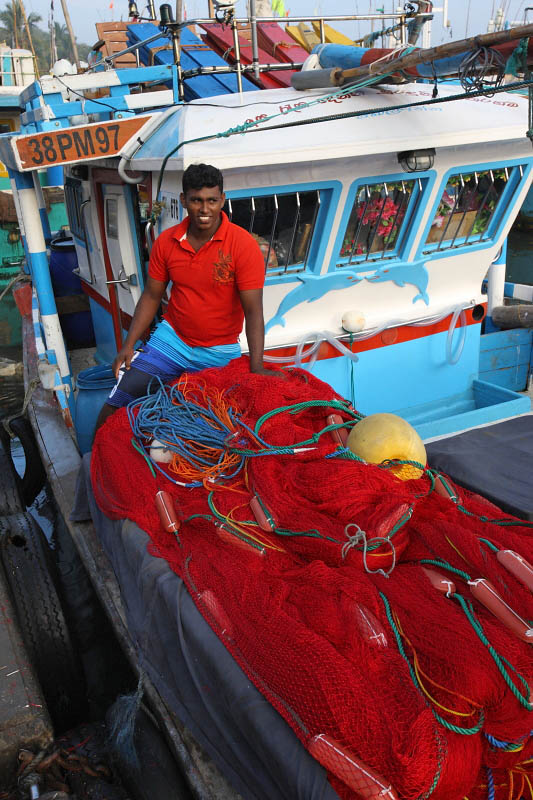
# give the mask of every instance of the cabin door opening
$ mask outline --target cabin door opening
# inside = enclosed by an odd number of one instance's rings
[[[125,338],[125,333],[129,328],[135,307],[142,293],[143,281],[136,209],[131,186],[123,184],[115,169],[97,169],[93,171],[94,188],[106,276],[105,281],[109,296],[109,310],[111,314],[116,350],[120,349]]]
[[[125,193],[126,187],[104,184],[102,188],[104,219],[105,243],[108,253],[112,276],[108,281],[108,285],[115,288],[118,306],[122,314],[132,317],[141,293],[140,278],[138,268],[138,254],[136,250],[137,243],[135,229],[132,230],[132,220],[127,208]]]

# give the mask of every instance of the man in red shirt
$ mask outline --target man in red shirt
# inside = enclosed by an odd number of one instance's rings
[[[238,340],[244,321],[248,345],[251,373],[273,374],[263,367],[264,329],[262,299],[265,271],[264,258],[256,241],[247,231],[231,222],[222,210],[225,201],[222,173],[211,165],[190,165],[183,175],[183,191],[179,199],[189,215],[179,224],[162,232],[153,246],[146,285],[137,305],[125,342],[112,363],[117,382],[99,416],[97,427],[117,408],[147,393],[150,381],[158,375],[164,382],[176,377],[184,371],[195,371],[212,366],[222,366],[240,355]],[[135,344],[152,322],[166,291],[168,282],[172,282],[166,313],[146,344],[136,352]]]

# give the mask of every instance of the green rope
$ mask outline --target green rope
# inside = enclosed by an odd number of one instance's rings
[[[262,441],[267,446],[259,450],[255,450],[233,446],[227,448],[229,452],[246,457],[276,455],[293,455],[296,448],[317,444],[320,438],[326,433],[356,424],[363,417],[359,413],[350,408],[348,401],[326,400],[313,400],[281,407],[268,412],[258,419],[253,432],[259,437],[259,432],[262,426],[267,420],[276,415],[287,412],[294,415],[307,408],[316,407],[340,410],[351,415],[353,419],[341,424],[336,423],[328,425],[307,439],[290,445],[278,446]]]
[[[439,715],[431,706],[423,693],[415,671],[405,651],[401,637],[393,618],[389,602],[386,596],[381,592],[378,593],[385,607],[386,615],[393,632],[396,642],[400,654],[407,664],[414,685],[420,692],[425,702],[429,707],[438,723],[447,729],[461,735],[475,735],[481,730],[484,723],[484,714],[482,709],[480,712],[479,719],[475,726],[468,728],[463,728],[452,724]]]
[[[261,428],[266,421],[272,417],[288,411],[291,415],[295,415],[308,408],[315,407],[330,408],[340,410],[345,412],[351,414],[354,420],[358,421],[363,417],[359,413],[350,408],[348,401],[328,400],[312,400],[285,406],[272,410],[264,414],[257,420],[254,430],[257,436]]]
[[[523,73],[527,72],[527,58],[529,42],[529,38],[522,38],[517,46],[513,51],[507,61],[505,67],[505,74],[510,74],[517,78],[519,71]]]
[[[426,466],[414,460],[392,459],[387,459],[383,461],[377,466],[384,469],[391,469],[396,466],[409,465],[413,466],[419,469],[424,473],[426,472]]]
[[[483,515],[479,515],[466,509],[465,507],[458,503],[457,504],[457,508],[467,516],[478,519],[480,522],[488,523],[502,527],[526,527],[533,528],[533,522],[528,522],[523,520],[507,519],[493,519]]]
[[[467,603],[461,595],[457,592],[451,596],[458,601],[478,637],[489,651],[491,656],[495,662],[506,683],[514,695],[527,710],[533,710],[533,704],[529,703],[530,691],[530,687],[523,677],[516,670],[510,662],[503,656],[499,655],[485,635],[481,624],[475,615],[473,607],[471,603]],[[441,567],[458,575],[467,581],[471,581],[471,577],[466,572],[452,567],[449,563],[435,559],[421,559],[418,563]],[[527,692],[527,697],[521,694],[511,679],[504,665],[504,663],[514,671],[524,686]],[[495,547],[487,540],[480,540],[492,547]]]
[[[149,458],[142,447],[135,438],[131,438],[131,443],[134,448],[139,454],[143,456],[149,468],[154,479],[156,479],[156,474],[154,469]]]
[[[497,553],[499,552],[499,548],[491,542],[488,540],[480,537],[479,542],[484,544],[490,549],[494,552]]]
[[[214,492],[210,492],[207,499],[209,507],[216,519],[221,522],[223,527],[239,539],[251,547],[261,552],[265,549],[262,546],[253,541],[240,532],[233,528],[230,522],[220,514],[215,508],[213,502],[213,496]]]
[[[495,662],[505,682],[515,697],[524,708],[529,711],[533,711],[533,704],[529,701],[530,695],[530,688],[527,682],[505,658],[500,656],[486,637],[480,622],[475,616],[472,606],[466,602],[461,595],[456,593],[452,597],[457,600],[461,606],[470,623],[480,640],[488,650],[491,656]],[[522,694],[513,682],[504,665],[504,662],[514,671],[526,689],[527,695]]]
[[[205,514],[194,514],[190,516],[183,520],[182,524],[184,524],[194,519],[199,519],[197,518],[204,519],[209,521],[213,521],[213,517],[211,515]]]
[[[470,581],[472,580],[471,576],[467,573],[450,565],[448,562],[435,559],[420,559],[419,564],[428,564],[434,566],[440,567],[444,569],[448,570],[460,576],[466,581]]]

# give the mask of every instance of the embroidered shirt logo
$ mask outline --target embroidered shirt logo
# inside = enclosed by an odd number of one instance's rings
[[[213,277],[216,282],[221,283],[229,283],[233,282],[235,274],[235,270],[232,263],[232,256],[229,254],[224,254],[223,250],[219,248],[218,255],[218,259],[214,262],[213,269]]]

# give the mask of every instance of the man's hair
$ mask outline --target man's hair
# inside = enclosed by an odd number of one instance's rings
[[[201,189],[204,187],[212,188],[218,186],[222,194],[223,190],[223,177],[221,172],[213,166],[201,163],[203,164],[193,164],[188,167],[183,174],[182,185],[184,195],[190,190]]]

